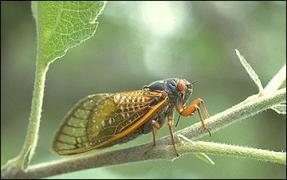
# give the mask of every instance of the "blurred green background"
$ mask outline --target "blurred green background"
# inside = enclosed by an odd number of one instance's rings
[[[102,14],[98,19],[100,23],[95,37],[72,49],[62,58],[51,65],[47,75],[39,141],[32,163],[38,163],[63,158],[52,152],[51,146],[54,135],[63,117],[73,104],[86,95],[103,92],[115,92],[139,89],[153,81],[171,77],[183,77],[190,81],[200,81],[195,86],[192,98],[201,97],[206,101],[208,109],[211,115],[222,111],[240,102],[249,96],[257,92],[257,88],[243,68],[235,54],[234,48],[238,49],[255,70],[265,85],[286,61],[286,2],[108,2]],[[1,2],[1,165],[18,154],[23,144],[29,117],[34,77],[36,49],[36,42],[35,23],[32,17],[29,2]],[[161,160],[140,162],[94,169],[51,177],[52,178],[283,178],[287,176],[285,166],[245,159],[239,159],[231,157],[210,156],[217,165],[211,166],[190,154],[184,156],[173,162]],[[207,137],[202,140],[247,146],[278,151],[286,151],[286,116],[277,114],[270,109],[262,113],[217,132],[213,133],[211,138]],[[151,134],[147,134],[123,145],[114,146],[106,151],[144,143],[151,142]],[[197,116],[182,118],[177,130],[199,121]],[[166,126],[158,131],[158,136],[168,135],[168,130]]]

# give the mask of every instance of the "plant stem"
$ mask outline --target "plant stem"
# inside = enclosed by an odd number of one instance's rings
[[[36,67],[33,96],[32,100],[31,111],[30,117],[25,140],[23,147],[18,157],[18,163],[20,163],[22,169],[26,169],[30,161],[36,147],[37,142],[38,138],[38,133],[39,131],[41,114],[43,101],[44,91],[44,87],[46,75],[48,69],[48,65],[46,64],[38,63],[37,62]]]
[[[13,178],[17,177],[26,178],[37,178],[44,177],[91,168],[101,167],[111,165],[154,159],[174,159],[175,155],[172,146],[167,146],[170,142],[170,137],[166,136],[157,141],[157,146],[151,153],[145,154],[145,152],[149,149],[151,145],[150,143],[119,150],[98,154],[93,154],[95,153],[69,158],[71,159],[59,160],[30,166],[26,172],[20,171],[16,173],[12,174],[8,172],[2,176],[6,178]],[[212,130],[212,132],[216,131],[240,120],[245,119],[265,110],[274,105],[277,104],[286,98],[286,89],[284,88],[262,96],[258,96],[251,101],[246,102],[240,106],[235,106],[209,118],[206,120],[207,124]],[[177,150],[181,153],[192,152],[201,152],[232,155],[265,161],[286,164],[286,159],[282,157],[287,153],[267,151],[256,149],[251,149],[242,152],[242,147],[233,146],[232,151],[221,152],[224,151],[217,146],[212,150],[211,144],[199,144],[197,150],[192,143],[191,145],[184,148],[184,146],[179,146]],[[180,133],[186,137],[193,139],[197,139],[207,134],[207,132],[203,130],[200,123],[197,123],[189,127],[181,130],[176,133],[176,134]],[[204,150],[203,145],[207,146],[210,145],[209,150]],[[236,155],[235,152],[238,147],[238,152]],[[245,155],[248,151],[250,155]]]
[[[286,99],[286,88],[284,88],[279,90],[271,92],[262,96],[256,96],[252,95],[252,101],[249,101],[247,97],[247,101],[244,103],[240,103],[239,102],[240,106],[236,105],[232,107],[205,120],[208,127],[214,132],[226,127],[238,121],[254,115],[258,113],[268,109],[274,105],[279,103]],[[203,129],[200,122],[199,122],[191,126],[183,129],[175,133],[176,134],[178,133],[184,135],[184,136],[193,140],[197,139],[209,133]],[[169,138],[165,137],[158,140],[158,143],[170,144]]]
[[[253,159],[261,161],[276,163],[286,165],[286,153],[282,152],[277,152],[266,150],[259,149],[255,148],[244,147],[235,145],[230,145],[211,142],[194,141],[193,144],[188,144],[181,147],[179,147],[179,150],[183,152],[202,152],[210,154],[222,155],[226,155],[244,158]]]
[[[34,153],[37,144],[38,136],[40,125],[41,114],[43,101],[44,94],[44,90],[46,75],[48,69],[48,65],[39,63],[38,64],[37,62],[36,67],[33,96],[32,101],[30,119],[29,117],[29,122],[25,139],[24,144],[20,153],[16,158],[17,160],[17,165],[18,167],[19,165],[22,170],[26,169]]]
[[[42,108],[44,92],[44,87],[46,75],[48,68],[49,64],[37,63],[36,62],[36,66],[35,77],[33,95],[32,99],[31,112],[27,129],[27,131],[25,139],[23,146],[19,155],[12,159],[7,162],[1,169],[1,176],[2,178],[8,176],[14,177],[17,173],[20,173],[24,171],[27,167],[32,157],[36,147],[38,138],[38,134],[40,125],[40,121]]]
[[[238,57],[241,63],[249,75],[252,80],[254,81],[258,88],[260,96],[263,92],[263,87],[261,82],[258,76],[251,66],[249,64],[245,59],[236,48],[235,50],[236,54]]]
[[[273,91],[278,89],[286,80],[286,63],[273,78],[272,78],[264,89],[265,93],[269,91]]]
[[[84,169],[101,167],[109,165],[129,163],[134,162],[146,160],[156,159],[160,159],[173,160],[177,158],[174,153],[172,145],[156,146],[150,154],[146,154],[143,150],[147,150],[150,146],[150,144],[147,144],[138,146],[109,152],[107,152],[95,155],[87,155],[79,157],[61,160],[33,165],[28,168],[26,172],[20,172],[12,178],[25,178],[30,179],[47,177],[55,175]],[[217,155],[226,155],[263,161],[281,164],[286,164],[286,154],[282,152],[277,152],[259,149],[229,145],[209,142],[195,141],[194,140],[193,144],[187,144],[179,146],[177,149],[180,154],[189,153],[196,153],[200,152],[212,154]]]

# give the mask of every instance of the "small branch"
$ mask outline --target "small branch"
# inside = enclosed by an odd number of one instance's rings
[[[44,88],[46,75],[48,68],[48,64],[38,63],[36,63],[36,68],[34,86],[32,101],[30,119],[29,117],[29,122],[25,139],[23,146],[19,155],[14,158],[10,160],[5,164],[1,170],[1,172],[6,172],[7,171],[11,173],[11,174],[15,173],[20,169],[26,169],[34,153],[37,143],[40,124],[41,113],[43,101],[44,93]]]
[[[174,161],[176,158],[171,145],[163,146],[158,146],[149,154],[145,154],[142,150],[147,150],[150,146],[150,144],[146,144],[130,148],[129,148],[103,153],[96,155],[89,155],[72,158],[30,166],[26,172],[19,172],[12,178],[25,178],[30,179],[46,177],[59,174],[64,173],[86,169],[100,167],[109,165],[129,163],[151,159],[162,159]],[[286,154],[282,152],[277,152],[259,149],[229,145],[217,143],[209,142],[196,141],[191,144],[180,145],[177,149],[180,154],[189,153],[206,153],[216,155],[225,155],[258,160],[261,161],[276,163],[281,164],[286,164]],[[67,170],[67,166],[69,167]]]
[[[264,89],[265,93],[269,91],[274,91],[278,89],[286,80],[286,64],[285,64],[276,75],[272,78]]]
[[[165,146],[170,143],[170,136],[165,136],[157,141],[157,148],[150,152],[152,153],[144,154],[150,147],[150,143],[129,148],[100,154],[96,155],[94,154],[82,155],[68,159],[34,165],[28,167],[26,172],[20,171],[10,174],[8,171],[5,175],[2,170],[2,178],[38,178],[51,176],[59,174],[81,170],[85,169],[132,162],[154,159],[171,159],[175,158],[174,152],[171,146]],[[265,110],[278,103],[286,99],[286,89],[284,88],[264,95],[264,96],[258,96],[251,101],[246,102],[240,106],[235,106],[207,119],[206,120],[208,127],[214,132],[231,124],[240,120],[245,119]],[[283,164],[287,164],[284,157],[284,163],[282,163],[282,154],[274,153],[270,151],[269,154],[262,151],[252,151],[249,156],[241,155],[247,158],[253,158],[271,162],[275,162]],[[197,139],[207,134],[207,132],[203,130],[200,123],[197,123],[193,125],[177,132],[176,134],[181,134],[191,139]],[[180,153],[191,152],[195,152],[196,150],[185,149],[181,145],[178,149]],[[198,152],[206,152],[202,145],[201,148]],[[273,160],[269,157],[274,156],[278,160]],[[236,156],[241,157],[238,153]],[[213,153],[211,149],[209,153]],[[232,156],[232,153],[228,154]],[[190,145],[191,148],[193,145]]]
[[[204,153],[202,152],[198,152],[200,153],[194,153],[195,156],[200,159],[209,164],[214,165],[215,165],[215,162],[208,156]],[[189,143],[190,144],[194,144],[194,142],[184,136],[180,134],[177,135],[178,138],[184,140],[179,142],[182,144],[184,143],[184,141]]]
[[[251,66],[248,63],[245,59],[236,48],[235,50],[236,54],[238,57],[241,63],[249,75],[252,80],[254,81],[258,88],[259,92],[259,94],[262,94],[263,92],[263,87],[261,82],[258,76]]]
[[[189,144],[179,148],[182,152],[202,152],[210,154],[221,155],[226,155],[238,157],[242,158],[253,159],[261,161],[276,163],[286,165],[286,153],[280,152],[276,152],[272,151],[253,148],[245,147],[235,145],[219,144],[221,143],[206,142],[196,141],[192,143],[194,144]]]
[[[252,101],[247,100],[245,103],[239,103],[242,105],[238,106],[236,105],[232,107],[205,120],[208,127],[214,132],[226,127],[240,120],[242,120],[252,116],[258,113],[268,109],[272,106],[286,99],[286,88],[284,88],[279,90],[271,92],[263,96],[254,95],[249,97],[252,97]],[[203,129],[200,122],[188,127],[183,129],[175,133],[181,134],[190,139],[195,140],[209,133]],[[169,143],[169,139],[166,137],[159,140],[159,142],[165,144]]]
[[[37,62],[36,69],[33,96],[32,101],[31,112],[28,126],[25,141],[22,149],[18,157],[21,164],[21,168],[24,169],[27,167],[34,153],[37,144],[39,128],[40,126],[40,121],[42,108],[44,93],[44,88],[47,70],[48,70],[48,64],[38,63]]]

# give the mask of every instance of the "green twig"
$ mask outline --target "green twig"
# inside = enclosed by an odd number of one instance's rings
[[[194,153],[195,156],[200,159],[209,164],[214,165],[215,165],[215,162],[208,156],[204,153],[202,152],[198,152],[200,153]],[[180,134],[178,134],[178,137],[181,138],[190,144],[194,145],[193,144],[196,142],[192,141],[184,136]]]
[[[9,160],[7,164],[5,164],[1,170],[1,174],[4,173],[4,174],[8,172],[11,174],[16,173],[14,172],[25,170],[28,165],[35,150],[38,138],[38,134],[40,125],[40,121],[42,108],[44,92],[44,88],[46,75],[48,68],[48,64],[45,64],[37,63],[36,68],[34,86],[32,101],[30,118],[29,119],[29,123],[27,129],[26,137],[24,143],[24,144],[19,155],[13,159]]]
[[[25,178],[29,179],[34,178],[41,178],[69,172],[91,168],[103,167],[104,166],[111,165],[128,163],[146,160],[156,159],[175,160],[176,158],[175,154],[174,154],[172,145],[157,146],[149,155],[144,152],[150,147],[150,144],[144,144],[146,145],[135,146],[135,147],[118,150],[110,152],[107,152],[95,155],[88,155],[50,162],[34,165],[29,167],[26,172],[19,172],[12,177],[15,178]],[[195,141],[191,144],[179,145],[177,149],[180,154],[191,153],[204,153],[216,155],[224,155],[241,158],[254,159],[260,161],[282,164],[286,165],[286,153],[259,149],[239,146],[209,142]]]
[[[268,162],[281,164],[286,165],[286,153],[282,152],[276,152],[268,150],[264,150],[255,148],[244,147],[235,145],[219,144],[221,143],[206,142],[196,141],[192,143],[194,144],[186,144],[178,149],[182,152],[203,152],[209,154],[222,155],[226,155],[236,157],[251,159]]]
[[[264,89],[265,92],[273,91],[278,89],[286,80],[286,63],[273,78],[272,78]]]
[[[251,101],[244,103],[239,106],[235,106],[230,108],[207,119],[205,121],[207,125],[212,131],[212,133],[228,126],[234,123],[252,116],[258,113],[268,109],[274,105],[286,99],[286,88],[281,89],[262,96],[258,96]],[[183,129],[175,133],[181,134],[188,138],[195,140],[201,138],[209,133],[203,129],[200,122],[188,127]],[[158,142],[165,144],[170,143],[169,138],[163,138]]]
[[[249,64],[245,59],[236,48],[235,50],[236,54],[238,57],[241,63],[249,75],[252,80],[254,81],[258,88],[260,96],[263,92],[263,87],[261,82],[258,76],[251,66]]]
[[[19,155],[19,159],[21,164],[21,168],[24,169],[26,168],[34,153],[35,148],[38,140],[38,135],[40,124],[41,114],[43,101],[44,93],[44,89],[46,74],[48,69],[48,65],[44,64],[38,63],[36,67],[35,79],[33,95],[32,102],[31,113],[28,126],[25,140],[24,145]]]

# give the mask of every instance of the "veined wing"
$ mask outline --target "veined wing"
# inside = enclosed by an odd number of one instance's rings
[[[160,92],[155,92],[144,90],[140,90],[138,91],[134,91],[111,94],[99,94],[91,95],[79,101],[66,116],[62,125],[56,135],[53,145],[54,150],[59,154],[75,154],[106,146],[127,135],[140,126],[159,109],[162,107],[167,100],[167,96]]]

